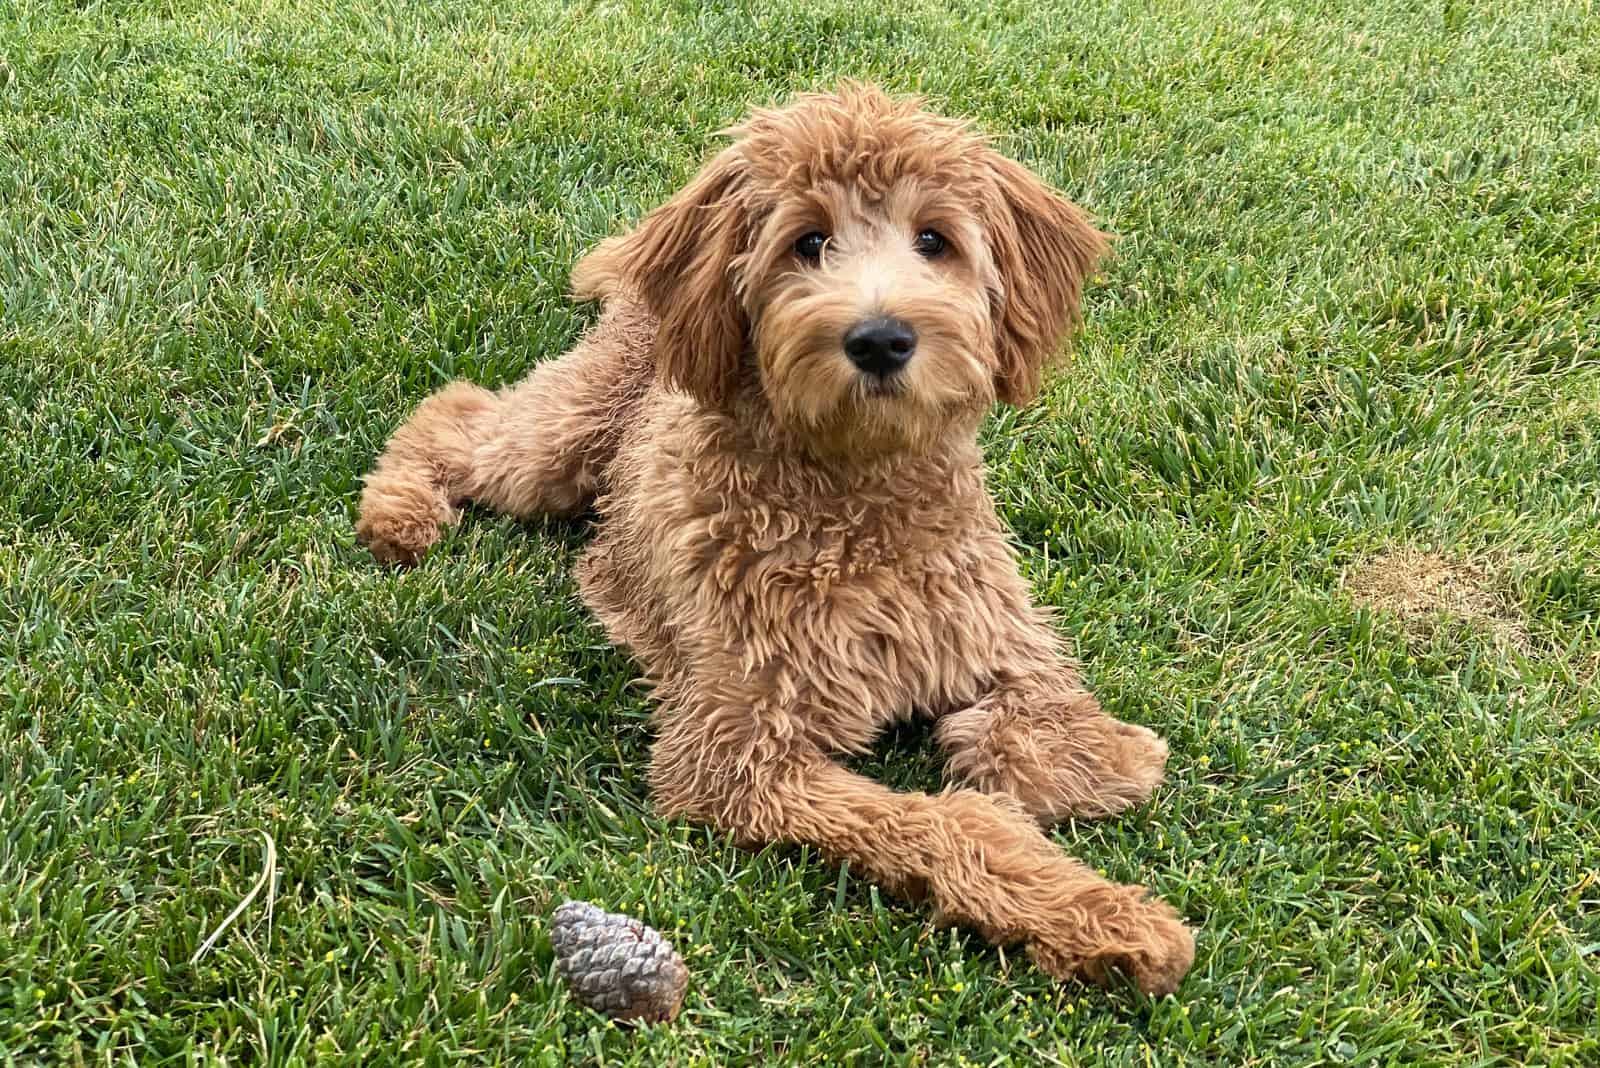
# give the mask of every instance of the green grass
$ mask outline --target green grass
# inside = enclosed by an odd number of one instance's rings
[[[0,1046],[7,1064],[606,1063],[1600,1064],[1600,14],[1589,2],[1070,0],[986,3],[627,4],[0,0]],[[973,117],[1124,237],[1091,296],[1080,352],[1041,404],[986,428],[994,488],[1040,598],[1053,605],[1108,707],[1167,735],[1174,751],[1169,786],[1127,819],[1060,829],[1062,848],[1170,897],[1201,931],[1196,967],[1176,999],[1062,985],[799,851],[741,852],[706,830],[654,818],[644,793],[649,703],[576,599],[569,569],[583,529],[476,516],[411,574],[374,567],[351,534],[359,476],[408,407],[454,375],[499,382],[564,349],[586,320],[562,295],[576,253],[668,194],[742,109],[843,75],[868,76]],[[576,1006],[553,975],[544,918],[565,894],[636,913],[676,936],[694,975],[685,1014],[672,1026],[626,1032]],[[1423,625],[1351,597],[1347,570],[1412,547],[1476,568],[1518,643],[1448,614]],[[941,770],[925,731],[905,730],[868,763],[897,786],[937,787]],[[259,876],[262,831],[277,842],[280,885],[270,927],[260,898],[198,965],[189,956]]]

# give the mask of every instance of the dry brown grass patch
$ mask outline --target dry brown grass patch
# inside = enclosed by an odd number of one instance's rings
[[[1398,617],[1410,639],[1427,638],[1441,617],[1453,618],[1489,632],[1498,647],[1529,653],[1530,637],[1512,603],[1496,589],[1490,572],[1483,565],[1413,548],[1404,548],[1364,560],[1347,571],[1343,583],[1359,605]]]

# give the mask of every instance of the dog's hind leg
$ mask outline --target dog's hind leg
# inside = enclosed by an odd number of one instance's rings
[[[438,540],[441,528],[457,520],[478,439],[500,419],[502,401],[495,394],[466,382],[455,382],[429,397],[392,436],[373,471],[367,477],[360,504],[357,534],[380,561],[413,564]]]
[[[949,755],[949,769],[956,778],[984,792],[1009,795],[1038,820],[1047,824],[1069,817],[1092,818],[1112,815],[1146,799],[1162,780],[1168,745],[1148,729],[1108,716],[1071,671],[1064,668],[1048,675],[1000,684],[972,706],[941,717],[936,735]]]
[[[600,490],[604,471],[651,380],[653,321],[638,305],[620,301],[609,304],[603,317],[572,351],[555,361],[538,365],[522,382],[495,393],[466,382],[453,383],[427,399],[393,435],[365,484],[356,531],[379,560],[413,564],[437,541],[444,526],[454,523],[466,501],[521,517],[579,514]]]

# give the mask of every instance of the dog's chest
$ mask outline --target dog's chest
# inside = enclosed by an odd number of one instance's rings
[[[727,599],[725,616],[734,627],[730,639],[744,647],[747,663],[770,665],[810,708],[807,714],[835,740],[866,742],[883,725],[920,709],[937,711],[974,701],[986,683],[1006,626],[1010,557],[996,529],[972,514],[935,516],[936,508],[891,509],[881,502],[866,511],[826,510],[826,502],[794,501],[726,516],[717,537],[715,584]]]
[[[839,475],[771,450],[733,448],[738,437],[711,416],[664,403],[613,469],[613,493],[602,502],[602,533],[585,557],[584,594],[614,637],[634,650],[654,676],[692,679],[706,670],[751,693],[741,700],[797,714],[829,748],[863,749],[885,724],[922,710],[940,712],[976,701],[1008,658],[1028,612],[1027,595],[986,491],[975,446],[885,468],[874,480]]]

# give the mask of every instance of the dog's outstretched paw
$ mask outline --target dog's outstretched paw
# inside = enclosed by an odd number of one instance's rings
[[[454,521],[454,511],[438,492],[429,488],[383,486],[375,483],[369,485],[363,496],[356,530],[359,541],[367,547],[378,561],[386,564],[415,565],[440,538],[442,526]]]
[[[1049,934],[1034,937],[1027,945],[1027,953],[1040,969],[1059,979],[1078,979],[1101,985],[1110,985],[1116,972],[1124,973],[1143,993],[1155,997],[1175,992],[1193,962],[1195,951],[1194,937],[1170,905],[1157,899],[1144,899],[1142,887],[1121,887],[1130,894],[1113,913],[1087,917],[1082,927],[1070,923],[1057,938]],[[1085,944],[1084,927],[1099,929],[1099,939]]]
[[[436,524],[425,528],[420,524],[395,524],[378,521],[370,522],[363,520],[357,524],[357,537],[379,563],[412,566],[418,563],[438,537]]]

